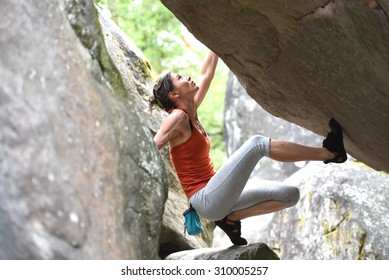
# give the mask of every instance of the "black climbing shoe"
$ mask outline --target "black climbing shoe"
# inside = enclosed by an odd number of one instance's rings
[[[325,165],[331,162],[338,163],[342,163],[346,161],[347,159],[347,155],[343,142],[343,137],[342,128],[338,122],[333,118],[331,118],[329,122],[329,125],[330,131],[327,135],[327,137],[323,142],[323,147],[324,147],[331,152],[335,154],[335,156],[333,159],[324,161]]]
[[[223,230],[228,236],[233,244],[239,246],[248,244],[247,240],[241,237],[241,222],[239,221],[234,221],[228,220],[226,216],[223,220],[215,221],[215,224]]]

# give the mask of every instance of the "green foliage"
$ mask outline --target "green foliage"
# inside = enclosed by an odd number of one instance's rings
[[[155,72],[159,73],[167,69],[185,76],[191,76],[196,82],[201,64],[207,53],[207,48],[198,42],[164,5],[159,0],[94,0],[97,5],[103,9],[111,13],[111,18],[134,42],[142,51],[151,64]],[[212,145],[211,155],[216,169],[220,167],[225,157],[224,144],[223,121],[224,97],[228,70],[222,61],[220,61],[213,81],[209,93],[199,109],[199,118],[210,136]]]
[[[121,29],[130,37],[152,63],[155,71],[159,73],[166,69],[170,69],[179,73],[182,68],[187,68],[192,65],[191,61],[186,55],[185,44],[187,43],[183,33],[184,27],[175,17],[160,1],[154,0],[94,0],[102,8],[110,11],[112,15],[112,20],[116,22]]]

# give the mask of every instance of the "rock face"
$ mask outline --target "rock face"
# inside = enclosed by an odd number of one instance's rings
[[[350,1],[346,0],[333,1],[323,0],[305,1],[301,0],[288,2],[279,0],[258,1],[254,0],[236,1],[219,0],[211,1],[196,0],[192,1],[161,0],[188,28],[196,37],[219,55],[239,79],[247,91],[264,109],[277,116],[307,128],[320,135],[326,135],[328,119],[335,117],[344,127],[347,151],[355,158],[378,170],[389,171],[389,125],[389,78],[389,6],[385,0]]]
[[[250,242],[266,242],[271,248],[277,252],[281,259],[378,259],[385,260],[389,259],[389,220],[387,214],[389,210],[387,203],[389,199],[389,175],[367,169],[360,164],[349,161],[344,164],[335,166],[318,163],[311,163],[290,177],[285,182],[299,186],[301,197],[297,205],[268,217],[255,217],[242,222],[242,227],[245,235]]]
[[[265,244],[261,243],[256,244],[252,244],[244,246],[233,246],[225,249],[219,248],[208,248],[193,250],[184,251],[176,253],[170,255],[165,259],[170,260],[279,260],[278,256]]]
[[[140,52],[120,29],[96,9],[92,1],[81,0],[39,1],[1,1],[2,18],[0,24],[0,210],[0,259],[155,259],[180,250],[205,247],[212,242],[212,223],[203,222],[207,228],[202,237],[186,238],[183,233],[182,213],[188,205],[166,155],[160,155],[153,142],[154,132],[166,115],[159,111],[147,112],[147,100],[153,83],[151,67]],[[172,189],[168,196],[168,187]]]
[[[247,238],[250,243],[265,242],[283,259],[388,259],[388,241],[389,222],[387,215],[389,208],[386,202],[389,198],[389,175],[369,169],[361,163],[357,163],[350,158],[344,165],[333,164],[325,165],[320,162],[310,163],[286,179],[284,183],[299,186],[301,199],[296,206],[282,211],[278,213],[255,217],[242,221],[242,235]],[[312,138],[301,129],[269,115],[261,110],[246,94],[235,78],[230,77],[226,100],[225,113],[226,117],[225,132],[227,136],[227,151],[233,151],[249,136],[255,131],[271,136],[276,135],[281,138],[308,144],[322,141],[315,136]],[[258,172],[254,172],[248,183],[254,186],[259,179],[274,179],[281,180],[290,174],[295,167],[290,163],[284,164],[269,160],[266,164],[263,158],[259,164]],[[215,245],[221,246],[230,242],[227,236],[219,237],[221,232],[215,231]]]
[[[128,94],[118,71],[110,59],[105,47],[95,8],[92,1],[11,1],[1,2],[2,13],[0,43],[0,156],[0,259],[157,259],[162,215],[167,194],[167,182],[162,160],[152,141],[152,135],[141,115],[140,109]],[[131,89],[138,93],[150,83],[150,74],[137,79],[139,86]],[[147,65],[143,63],[137,67],[146,74],[151,72]]]
[[[280,139],[294,142],[309,146],[318,147],[322,146],[323,137],[315,134],[303,128],[279,118],[273,116],[267,112],[254,100],[250,97],[234,75],[230,72],[227,87],[224,115],[224,123],[225,127],[224,131],[227,154],[230,155],[235,151],[250,137],[255,134],[259,134],[276,139]],[[279,162],[263,157],[251,175],[257,179],[274,180],[283,180],[287,178],[299,169],[307,164],[307,162],[299,162],[295,164]]]

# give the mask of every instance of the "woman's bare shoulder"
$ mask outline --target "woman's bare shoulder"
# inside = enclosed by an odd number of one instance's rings
[[[172,121],[180,123],[185,122],[187,122],[189,119],[188,115],[182,110],[180,109],[175,109],[169,114],[168,119],[170,119]]]

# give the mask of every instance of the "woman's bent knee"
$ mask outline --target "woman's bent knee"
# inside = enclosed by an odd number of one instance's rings
[[[270,138],[260,135],[252,135],[247,141],[247,143],[252,143],[257,147],[258,147],[260,154],[263,156],[269,157],[270,155]]]
[[[287,200],[285,201],[288,206],[291,207],[295,205],[296,205],[300,198],[300,192],[298,188],[294,186],[290,186],[289,185],[288,190]]]

